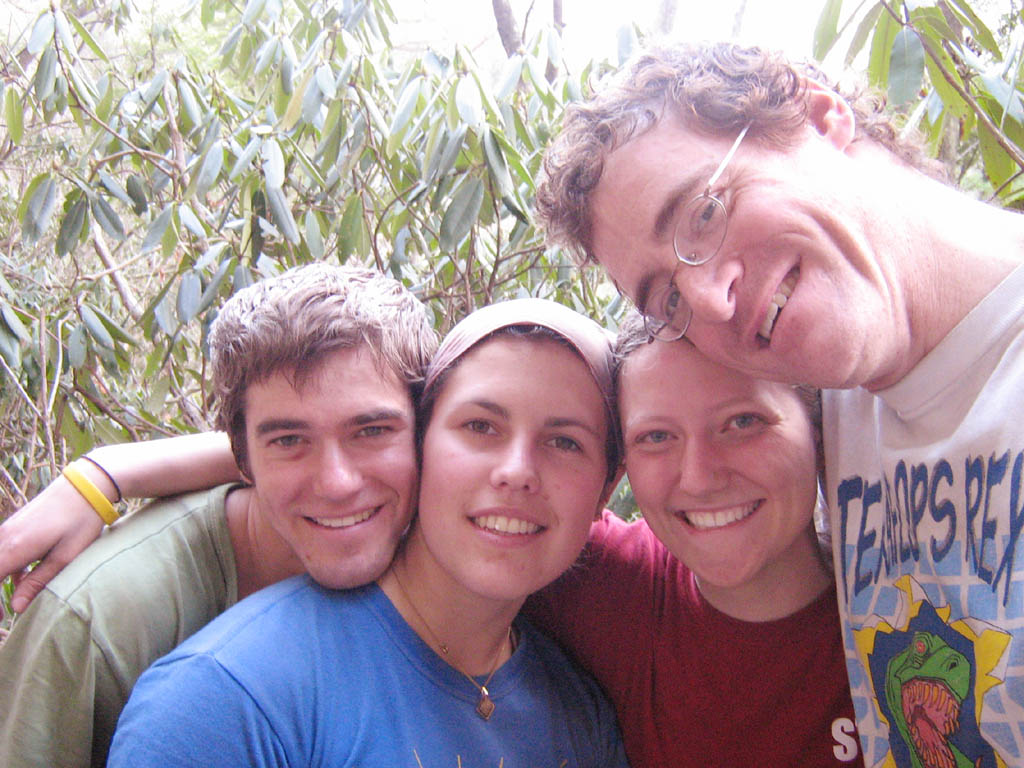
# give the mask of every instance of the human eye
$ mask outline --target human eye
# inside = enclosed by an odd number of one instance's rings
[[[725,220],[725,211],[723,205],[717,198],[710,195],[702,195],[691,202],[684,212],[690,241],[700,241],[713,236],[719,232]]]
[[[295,448],[303,443],[303,437],[297,434],[284,434],[273,438],[268,442],[272,445],[285,449],[290,449]]]
[[[490,422],[484,419],[471,419],[464,423],[464,428],[473,433],[478,434],[496,434],[496,430]]]
[[[551,445],[559,450],[571,452],[582,452],[583,449],[580,443],[571,437],[561,435],[553,438],[550,442]]]
[[[357,437],[378,437],[393,432],[393,428],[387,425],[379,424],[381,425],[369,425],[361,428],[357,433]]]
[[[759,415],[754,413],[742,413],[731,417],[726,421],[725,430],[747,431],[763,425],[767,423],[765,419]]]
[[[655,446],[667,443],[671,438],[670,433],[665,430],[651,430],[637,435],[635,442],[640,445]]]

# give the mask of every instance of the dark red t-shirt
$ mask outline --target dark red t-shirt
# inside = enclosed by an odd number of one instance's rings
[[[802,768],[862,766],[843,652],[835,593],[829,588],[809,606],[783,619],[758,624],[736,620],[714,609],[700,594],[692,572],[677,560],[642,521],[626,524],[607,511],[592,529],[590,540],[578,564],[554,584],[528,601],[525,614],[538,626],[558,639],[604,688],[616,709],[632,768],[743,767]]]

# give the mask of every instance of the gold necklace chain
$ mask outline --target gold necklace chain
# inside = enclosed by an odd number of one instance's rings
[[[475,707],[477,714],[485,721],[489,720],[496,707],[490,696],[487,688],[498,668],[501,655],[504,648],[504,641],[499,646],[490,671],[482,685],[472,676],[464,671],[450,658],[448,645],[441,642],[433,631],[429,624],[419,611],[399,578],[396,567],[391,569],[396,582],[405,600],[440,650],[449,665],[461,674],[478,689],[480,696]],[[512,625],[510,625],[507,634],[507,640],[511,647],[513,643],[512,632]]]

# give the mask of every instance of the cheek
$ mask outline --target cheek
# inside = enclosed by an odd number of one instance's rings
[[[670,477],[668,471],[662,471],[663,462],[658,462],[649,457],[627,456],[626,465],[627,476],[636,502],[643,509],[653,509],[658,506],[661,499],[664,495]]]

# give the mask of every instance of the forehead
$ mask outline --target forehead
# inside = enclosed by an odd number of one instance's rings
[[[649,129],[616,148],[606,157],[600,179],[591,198],[590,211],[593,255],[607,270],[620,289],[635,300],[639,282],[650,270],[670,268],[670,227],[665,226],[666,209],[675,201],[680,204],[700,194],[733,143],[730,137],[713,137],[690,128],[681,120],[668,113]],[[665,245],[669,250],[656,250]]]
[[[389,367],[381,363],[365,344],[354,347],[335,350],[326,354],[320,361],[304,370],[282,369],[247,387],[245,400],[247,412],[252,416],[259,412],[272,412],[285,406],[298,407],[305,405],[327,417],[342,418],[369,410],[387,408],[408,411],[413,407],[408,384]]]
[[[476,345],[464,354],[444,382],[438,397],[484,396],[489,392],[507,392],[511,395],[564,403],[569,407],[593,400],[602,401],[600,390],[583,358],[572,348],[559,340],[543,336],[530,336],[498,335]]]
[[[684,402],[697,408],[709,408],[732,401],[760,401],[804,407],[801,397],[791,385],[752,377],[746,374],[712,361],[685,339],[673,342],[654,342],[640,347],[627,357],[621,372],[620,389],[620,404],[624,411],[658,402]]]

